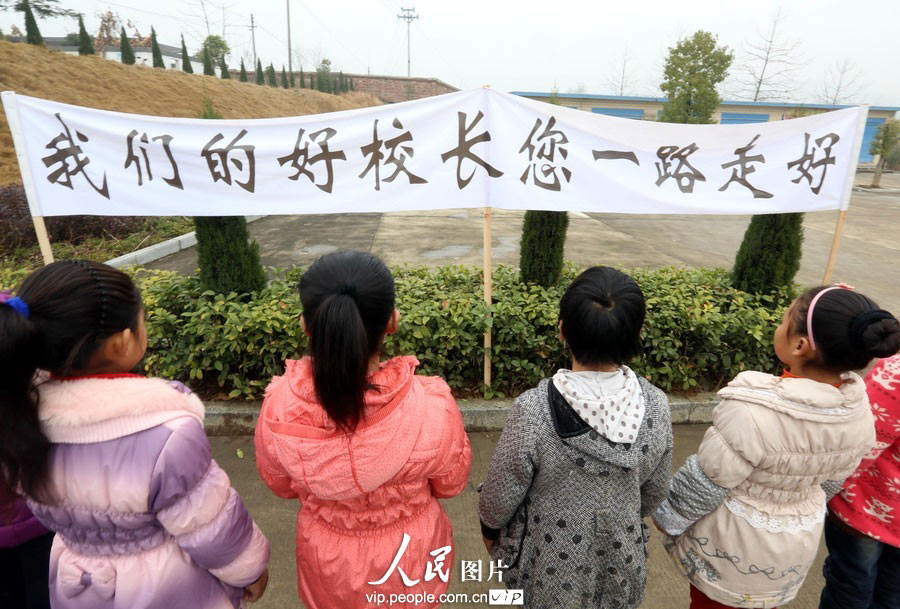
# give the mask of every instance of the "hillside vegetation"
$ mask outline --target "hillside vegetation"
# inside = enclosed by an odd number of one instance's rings
[[[17,93],[86,107],[150,115],[193,118],[200,115],[205,97],[211,98],[215,108],[226,118],[264,118],[313,114],[377,105],[382,102],[368,94],[354,92],[337,96],[304,89],[282,89],[214,77],[135,65],[125,65],[95,56],[70,56],[41,47],[0,40],[0,90],[11,90]],[[5,114],[0,111],[0,185],[22,182]]]

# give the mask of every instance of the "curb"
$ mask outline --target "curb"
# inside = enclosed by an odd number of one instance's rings
[[[900,189],[892,188],[881,188],[873,189],[868,187],[860,186],[853,186],[852,191],[857,192],[875,194],[896,194],[900,193]]]
[[[197,241],[195,233],[193,231],[174,238],[131,252],[105,262],[107,265],[117,268],[142,265],[159,259],[196,245]],[[247,216],[245,220],[249,223],[266,216]]]
[[[250,401],[211,401],[206,403],[205,428],[209,436],[246,436],[253,435],[261,404],[259,400]],[[488,400],[466,399],[457,401],[461,412],[466,432],[487,432],[502,431],[508,410],[513,400]],[[715,393],[708,393],[686,398],[682,396],[669,396],[673,424],[707,424],[712,422],[712,412],[717,402]]]

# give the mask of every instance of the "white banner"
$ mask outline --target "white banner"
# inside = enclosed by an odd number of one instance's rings
[[[684,125],[622,119],[552,105],[483,88],[398,104],[309,116],[248,120],[209,120],[143,116],[78,107],[4,92],[3,98],[33,216],[74,215],[218,215],[339,213],[483,207],[653,214],[742,214],[847,209],[867,108],[850,108],[794,120],[742,125]]]

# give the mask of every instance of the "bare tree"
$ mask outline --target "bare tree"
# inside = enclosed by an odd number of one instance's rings
[[[238,24],[244,25],[239,15],[231,11],[236,5],[234,1],[222,0],[183,0],[182,5],[183,12],[189,19],[183,22],[189,38],[193,40],[195,44],[202,46],[205,40],[216,31],[221,30],[221,39],[227,41],[228,30]],[[197,27],[192,24],[199,21],[203,26]]]
[[[119,40],[121,35],[120,30],[122,26],[119,15],[109,10],[104,12],[96,11],[96,15],[101,21],[94,39],[94,48],[96,53],[105,57],[105,53],[107,46],[115,46]]]
[[[614,61],[609,76],[606,81],[606,85],[615,95],[622,96],[629,94],[634,95],[637,84],[633,74],[633,61],[627,46],[625,46]]]
[[[824,81],[818,94],[818,98],[820,102],[831,105],[852,104],[860,99],[863,89],[859,67],[847,58],[835,63],[827,70]]]
[[[754,101],[786,101],[792,98],[797,88],[796,77],[798,70],[806,63],[798,58],[800,40],[788,38],[785,33],[788,16],[780,7],[772,15],[769,25],[764,29],[757,28],[753,39],[745,43],[742,57],[735,73],[731,94],[739,98]]]

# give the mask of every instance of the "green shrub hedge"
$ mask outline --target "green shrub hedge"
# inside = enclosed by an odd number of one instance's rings
[[[514,268],[501,266],[493,275],[493,319],[489,318],[481,291],[481,271],[473,267],[449,266],[436,269],[401,267],[394,269],[401,320],[399,333],[387,338],[384,355],[415,354],[421,362],[420,373],[441,375],[460,396],[482,392],[483,336],[486,325],[493,325],[493,385],[487,395],[514,395],[570,363],[557,331],[558,303],[564,288],[579,270],[568,264],[558,288],[522,285]],[[283,359],[300,357],[307,343],[299,327],[300,305],[295,283],[302,270],[295,268],[249,299],[203,292],[197,279],[163,271],[138,271],[135,275],[144,295],[149,341],[145,364],[150,373],[187,382],[207,396],[258,397],[272,376],[283,372]],[[689,391],[715,389],[744,369],[774,371],[777,365],[772,346],[772,334],[794,293],[750,295],[731,288],[727,270],[666,269],[631,272],[647,297],[648,315],[644,331],[644,354],[632,365],[664,390]]]

